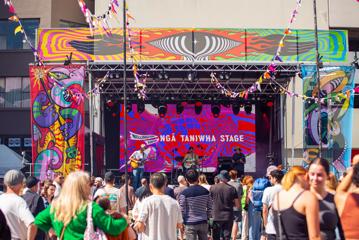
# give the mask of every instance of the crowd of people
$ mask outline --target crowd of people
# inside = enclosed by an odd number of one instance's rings
[[[330,173],[330,166],[327,160],[319,158],[312,162],[307,169],[300,166],[293,166],[285,172],[275,166],[268,167],[266,176],[255,179],[250,175],[240,176],[235,168],[229,171],[223,170],[216,176],[214,185],[209,184],[204,174],[200,174],[196,169],[189,169],[184,175],[178,176],[178,186],[168,185],[167,176],[163,173],[152,173],[149,179],[143,178],[133,188],[131,179],[121,175],[119,189],[115,183],[115,173],[107,172],[103,177],[90,177],[88,173],[81,171],[72,172],[66,177],[57,172],[53,180],[40,181],[31,175],[26,179],[20,171],[10,170],[4,175],[5,192],[0,195],[0,239],[91,239],[190,240],[227,240],[317,239],[359,239],[359,222],[355,220],[359,215],[359,154],[353,158],[353,166],[348,169],[345,176],[337,182],[334,174]]]

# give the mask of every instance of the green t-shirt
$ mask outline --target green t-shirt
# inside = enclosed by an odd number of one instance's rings
[[[94,226],[111,235],[116,236],[126,229],[127,225],[127,222],[125,218],[115,219],[105,213],[103,209],[97,204],[93,202],[92,207],[92,217]],[[83,239],[85,230],[87,225],[87,207],[78,213],[76,217],[72,219],[70,223],[66,227],[64,233],[64,239],[68,240]],[[50,213],[51,205],[37,215],[35,219],[35,225],[43,231],[48,232],[50,228],[53,228],[57,236],[60,237],[64,224],[60,221],[54,220],[54,213]]]

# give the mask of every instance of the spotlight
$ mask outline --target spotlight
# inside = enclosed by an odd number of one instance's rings
[[[226,80],[226,81],[230,80],[231,74],[230,72],[226,72],[224,71],[219,74],[219,79],[222,80]]]
[[[238,114],[240,110],[240,104],[238,103],[233,103],[232,106],[232,110],[234,115],[238,115]]]
[[[193,82],[195,79],[197,75],[198,74],[194,71],[190,71],[187,75],[188,81]]]
[[[167,105],[165,104],[161,104],[158,108],[158,113],[161,118],[164,118],[167,112]]]
[[[143,101],[139,101],[138,103],[137,101],[137,112],[141,114],[142,113],[143,113],[145,109],[145,105]]]
[[[169,79],[169,75],[167,74],[165,70],[162,70],[162,71],[158,73],[158,79],[161,80],[168,80]]]
[[[180,102],[176,104],[176,112],[179,116],[184,110],[184,103],[182,102]]]
[[[246,105],[245,103],[244,109],[247,115],[248,113],[248,115],[251,114],[252,110],[252,104],[248,103]]]
[[[127,104],[126,109],[127,114],[128,113],[132,111],[132,104]]]
[[[107,100],[106,105],[106,106],[110,108],[114,107],[114,103],[111,99]]]
[[[219,79],[222,80],[224,80],[225,79],[224,72],[221,72],[219,75]]]
[[[214,117],[217,118],[218,118],[220,113],[221,109],[219,104],[213,104],[211,107],[211,111]]]
[[[202,108],[202,102],[198,101],[196,102],[195,103],[195,112],[197,115],[201,114]]]

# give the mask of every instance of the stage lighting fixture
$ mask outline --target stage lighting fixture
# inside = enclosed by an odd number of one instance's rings
[[[165,104],[161,104],[158,108],[158,113],[161,118],[164,118],[167,112],[167,105]]]
[[[143,113],[145,109],[145,105],[143,101],[139,101],[138,103],[137,101],[137,112],[141,114],[142,113]]]
[[[238,103],[234,103],[233,102],[232,107],[233,114],[238,115],[238,114],[240,110],[240,104]]]
[[[182,113],[184,111],[184,107],[183,102],[180,102],[176,104],[176,112],[178,115]]]
[[[224,71],[219,74],[219,79],[222,80],[226,80],[226,81],[230,80],[231,74],[230,72],[226,72]]]
[[[221,72],[219,75],[219,79],[222,80],[226,79],[225,78],[224,72]]]
[[[211,107],[211,111],[214,117],[217,118],[219,117],[221,109],[220,104],[213,104]]]
[[[132,111],[132,104],[127,104],[126,109],[127,114],[128,113]]]
[[[197,115],[201,114],[202,108],[202,102],[198,101],[197,102],[196,101],[194,106],[195,108],[195,112]]]
[[[164,70],[162,70],[162,71],[158,73],[158,79],[161,80],[168,80],[169,78],[169,77],[168,73]]]
[[[106,106],[110,108],[112,108],[114,106],[114,102],[110,99],[106,101]]]
[[[245,103],[244,109],[246,113],[247,114],[251,114],[252,110],[252,104],[248,103],[246,105]]]
[[[193,82],[195,79],[197,75],[198,74],[194,71],[190,71],[187,75],[188,81]]]

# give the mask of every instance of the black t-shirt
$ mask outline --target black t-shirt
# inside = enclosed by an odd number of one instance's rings
[[[232,157],[232,161],[237,164],[244,164],[245,162],[245,156],[244,154],[240,152],[241,153],[234,153]]]
[[[234,200],[238,198],[237,192],[235,188],[232,186],[228,184],[224,183],[221,182],[221,183],[211,186],[210,191],[211,196],[213,200],[213,214],[212,214],[214,221],[224,221],[233,220],[233,214]]]

